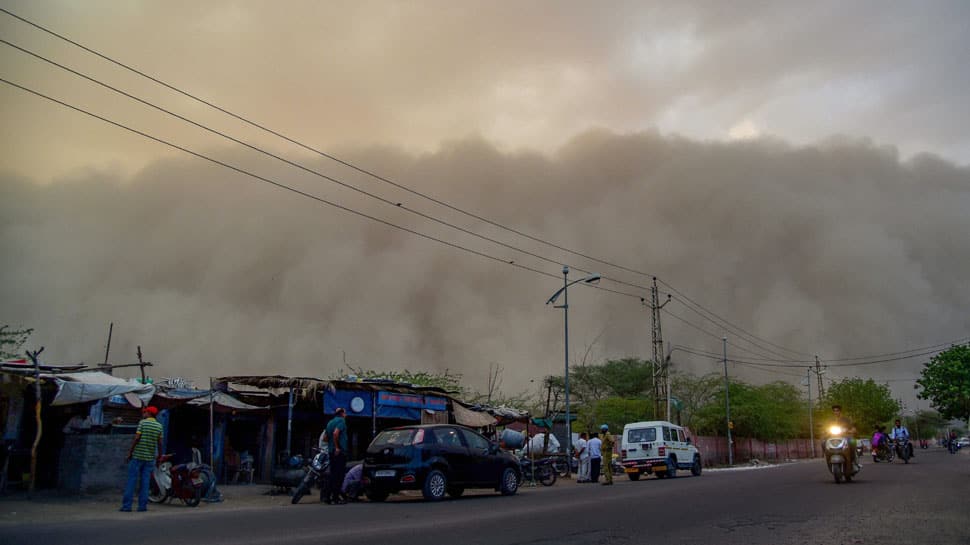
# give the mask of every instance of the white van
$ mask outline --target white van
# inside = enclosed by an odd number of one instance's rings
[[[648,421],[627,424],[624,428],[621,443],[621,464],[625,472],[631,480],[636,481],[644,474],[656,474],[658,478],[675,477],[677,469],[688,470],[695,476],[699,476],[702,471],[701,457],[698,450],[686,435],[684,428],[666,421]]]

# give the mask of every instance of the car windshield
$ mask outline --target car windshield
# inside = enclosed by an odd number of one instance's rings
[[[627,441],[633,443],[648,442],[652,442],[656,440],[656,428],[651,427],[649,428],[644,428],[630,429],[628,432]]]
[[[405,446],[411,445],[415,430],[413,429],[397,429],[393,430],[387,430],[383,431],[375,438],[371,444],[372,447]]]

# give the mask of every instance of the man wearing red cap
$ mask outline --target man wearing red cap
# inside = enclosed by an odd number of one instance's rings
[[[156,458],[156,447],[159,454],[162,448],[162,438],[163,430],[162,426],[155,418],[158,412],[157,408],[153,406],[146,406],[142,411],[143,419],[139,422],[132,445],[127,456],[128,464],[128,474],[122,504],[121,511],[130,513],[136,484],[140,484],[139,488],[138,511],[147,511],[149,483]]]

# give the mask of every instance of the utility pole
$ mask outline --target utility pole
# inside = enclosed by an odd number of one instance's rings
[[[30,473],[30,481],[28,491],[28,499],[31,499],[35,489],[37,467],[37,451],[42,435],[43,430],[42,421],[42,397],[40,371],[38,356],[45,349],[42,346],[40,349],[32,352],[28,350],[26,353],[33,364],[34,368],[35,390],[35,407],[36,427],[35,438],[31,450]]]
[[[662,304],[659,303],[659,294],[656,277],[653,277],[653,282],[651,288],[651,299],[649,307],[651,311],[652,325],[652,343],[653,347],[652,366],[653,390],[656,418],[670,421],[669,376],[667,363],[664,359],[661,321],[660,316],[660,310],[672,299],[669,293],[666,301]],[[664,412],[660,413],[662,407]]]
[[[146,384],[145,366],[152,366],[152,362],[144,362],[140,345],[137,348],[138,365],[140,370],[141,376],[141,380],[142,384]],[[210,384],[211,382],[211,376],[210,378]]]
[[[818,355],[816,353],[815,358],[815,372],[817,376],[819,397],[818,398],[820,404],[824,395],[824,390],[823,381],[822,377],[823,371],[821,367]]]
[[[808,394],[808,409],[810,429],[810,440],[812,452],[813,459],[816,455],[814,437],[813,410],[811,391],[811,384],[810,375],[811,369],[810,367],[806,369],[806,383]]]
[[[102,366],[107,374],[112,374],[112,370],[108,365],[108,357],[109,357],[111,341],[113,329],[113,322],[111,322],[109,326],[109,333],[107,341],[105,357]]]
[[[722,337],[723,355],[723,359],[725,382],[726,416],[728,449],[729,465],[733,466],[733,452],[732,429],[733,425],[731,421],[730,412],[729,381],[728,376],[726,352],[726,336]]]

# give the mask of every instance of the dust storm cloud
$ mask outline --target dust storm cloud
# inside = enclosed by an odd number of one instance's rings
[[[29,344],[46,346],[48,361],[97,363],[102,359],[108,322],[115,322],[112,361],[131,361],[139,344],[162,376],[182,375],[204,383],[207,376],[234,373],[281,373],[331,376],[344,363],[378,369],[449,370],[465,374],[469,387],[483,389],[489,362],[505,366],[504,391],[530,390],[529,380],[562,370],[562,314],[543,304],[561,281],[488,260],[343,212],[189,157],[158,159],[131,177],[86,169],[46,186],[7,174],[0,181],[0,322],[37,328]],[[891,352],[963,337],[970,331],[970,214],[970,170],[927,154],[903,160],[894,148],[842,137],[799,146],[771,139],[708,143],[648,131],[627,134],[594,129],[575,137],[553,153],[507,152],[481,137],[452,141],[436,152],[417,155],[389,147],[357,149],[344,157],[408,186],[527,233],[658,277],[744,328],[775,343],[828,358]],[[594,358],[649,355],[649,316],[637,298],[577,287],[570,290],[571,358],[577,362],[589,347]],[[412,229],[559,276],[558,266],[461,234],[241,150],[221,148],[210,153],[259,174]],[[432,215],[564,263],[644,286],[650,280],[545,247],[441,208],[321,159],[310,167]],[[666,316],[663,329],[669,342],[719,351],[721,330],[674,302],[667,309],[717,335],[713,338]],[[831,372],[888,379],[916,377],[919,359]],[[675,363],[695,372],[713,371],[716,362],[685,356]],[[784,378],[737,366],[734,373],[753,380]],[[631,287],[604,281],[601,286],[643,295]]]

